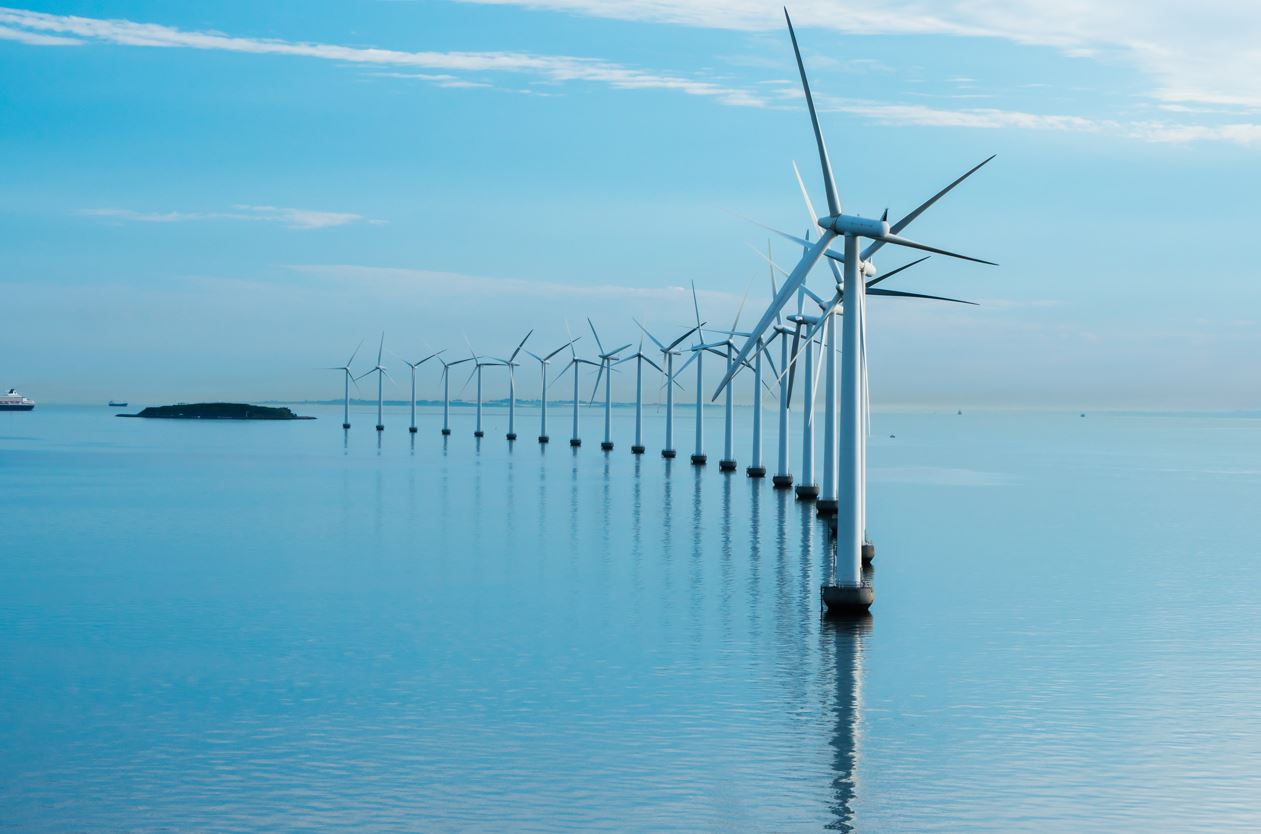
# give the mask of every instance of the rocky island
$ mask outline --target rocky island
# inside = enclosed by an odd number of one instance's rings
[[[317,418],[297,415],[288,407],[272,407],[234,403],[194,403],[154,407],[148,407],[135,414],[120,414],[115,416],[134,418],[169,419],[257,420],[312,420]]]

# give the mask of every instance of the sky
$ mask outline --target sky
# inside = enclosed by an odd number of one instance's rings
[[[507,353],[532,328],[529,347],[549,351],[575,335],[590,355],[589,316],[606,344],[639,343],[634,316],[663,338],[687,329],[694,281],[703,319],[721,326],[752,323],[770,300],[767,226],[801,235],[809,222],[791,165],[796,160],[815,206],[825,205],[818,163],[780,6],[755,0],[223,0],[180,3],[100,0],[0,7],[0,381],[44,402],[324,399],[340,395],[337,366],[364,340],[356,365],[366,372],[385,333],[385,359],[402,382],[402,357]],[[1261,408],[1261,286],[1252,256],[1261,162],[1261,7],[1236,0],[1181,2],[806,0],[791,6],[846,211],[897,218],[991,153],[998,157],[906,230],[915,239],[998,262],[995,268],[934,257],[884,286],[974,300],[976,307],[883,297],[869,302],[869,350],[873,407]],[[917,257],[886,246],[875,261],[885,272]],[[800,250],[775,236],[773,260],[791,270]],[[421,397],[439,395],[438,368],[420,371]],[[537,369],[525,367],[519,393],[536,397]],[[819,267],[809,285],[827,295],[833,280]],[[617,378],[617,396],[629,396],[633,373]],[[506,383],[488,381],[487,397],[505,394]]]

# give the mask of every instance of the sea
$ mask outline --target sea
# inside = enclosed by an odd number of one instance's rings
[[[569,447],[569,412],[552,408],[549,445],[538,444],[538,410],[519,408],[513,445],[503,408],[487,409],[484,439],[474,439],[472,409],[453,409],[451,437],[440,436],[441,410],[422,409],[412,437],[405,408],[387,407],[385,432],[375,432],[375,408],[356,406],[344,433],[339,407],[294,405],[318,420],[295,422],[128,420],[101,406],[40,406],[29,414],[0,413],[0,831],[31,832],[1261,832],[1261,415],[930,410],[874,413],[869,456],[869,521],[876,600],[868,619],[825,619],[818,596],[831,560],[829,532],[809,504],[773,487],[776,412],[765,412],[767,479],[750,479],[750,410],[736,410],[736,473],[722,474],[722,410],[706,410],[706,467],[692,466],[693,410],[676,413],[677,460],[661,458],[665,416],[656,405],[644,413],[645,455],[631,455],[633,411],[613,409],[611,453],[601,452],[602,411],[584,407],[581,449]],[[800,474],[800,427],[794,418],[791,469]]]

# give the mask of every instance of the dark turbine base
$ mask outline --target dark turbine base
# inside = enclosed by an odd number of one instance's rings
[[[737,462],[734,460],[727,460],[720,460],[719,465],[720,471],[725,472],[732,472],[736,470],[737,466]]]
[[[764,478],[766,474],[766,471],[765,467],[759,466],[750,466],[746,468],[746,475],[751,478]]]
[[[514,432],[510,432],[506,434],[507,440],[511,441],[515,441],[517,438],[517,434]]]
[[[861,547],[861,558],[864,565],[870,564],[874,560],[875,552],[875,547],[873,543],[865,541]]]
[[[707,462],[707,455],[703,454],[692,454],[690,460],[693,465],[705,465]]]
[[[410,433],[414,434],[418,432],[418,428],[414,426],[410,426],[412,427],[409,427],[409,433]]]
[[[643,454],[646,450],[644,446],[640,445],[632,445],[631,450],[633,454],[638,455]]]
[[[347,430],[351,428],[351,424],[349,423],[342,423],[342,428]]]
[[[447,428],[443,428],[440,433],[444,436],[450,436],[451,434],[451,429]]]
[[[550,440],[549,436],[545,435],[540,435],[538,438],[538,442],[541,444],[547,444]]]
[[[817,499],[819,492],[819,488],[817,484],[801,484],[796,489],[796,497],[800,500],[809,501],[813,501]]]
[[[609,441],[602,441],[601,444],[601,449],[604,451],[611,451],[614,447],[614,443]]]
[[[581,446],[582,442],[580,438],[571,438],[569,442],[569,446],[576,448]]]
[[[385,428],[383,424],[379,424],[377,425],[376,426],[376,430],[380,432],[380,431],[384,431],[384,427]]]
[[[474,432],[474,437],[477,438],[483,438],[484,436],[484,431],[478,430]]]
[[[674,459],[677,454],[676,450],[670,449],[663,449],[661,453],[662,457],[666,459]]]
[[[792,487],[794,479],[793,474],[778,474],[773,476],[772,480],[773,486],[777,489],[787,489]]]
[[[828,615],[832,616],[849,617],[866,615],[874,601],[874,588],[868,584],[857,586],[846,586],[826,585],[821,587],[821,599]]]
[[[818,516],[836,516],[838,503],[835,499],[818,499],[816,506],[816,511]]]

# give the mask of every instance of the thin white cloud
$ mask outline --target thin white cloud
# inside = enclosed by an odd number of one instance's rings
[[[276,223],[292,229],[307,230],[328,228],[358,223],[378,224],[385,221],[374,220],[355,213],[321,211],[273,206],[241,204],[233,207],[233,211],[219,212],[186,212],[182,211],[146,212],[122,208],[93,208],[81,210],[82,215],[117,221],[153,223],[177,223],[207,221],[238,221]]]
[[[222,33],[189,31],[165,25],[52,14],[0,7],[0,25],[60,39],[67,37],[135,47],[180,48],[313,58],[354,64],[401,67],[444,73],[514,73],[541,77],[554,82],[582,82],[601,83],[619,89],[671,90],[691,95],[711,97],[729,105],[760,106],[763,100],[746,91],[703,80],[639,70],[596,59],[513,52],[472,52],[406,51],[230,36]]]
[[[25,31],[4,26],[0,26],[0,40],[10,40],[29,45],[42,46],[71,46],[80,45],[84,42],[77,39],[41,34],[37,32]]]

